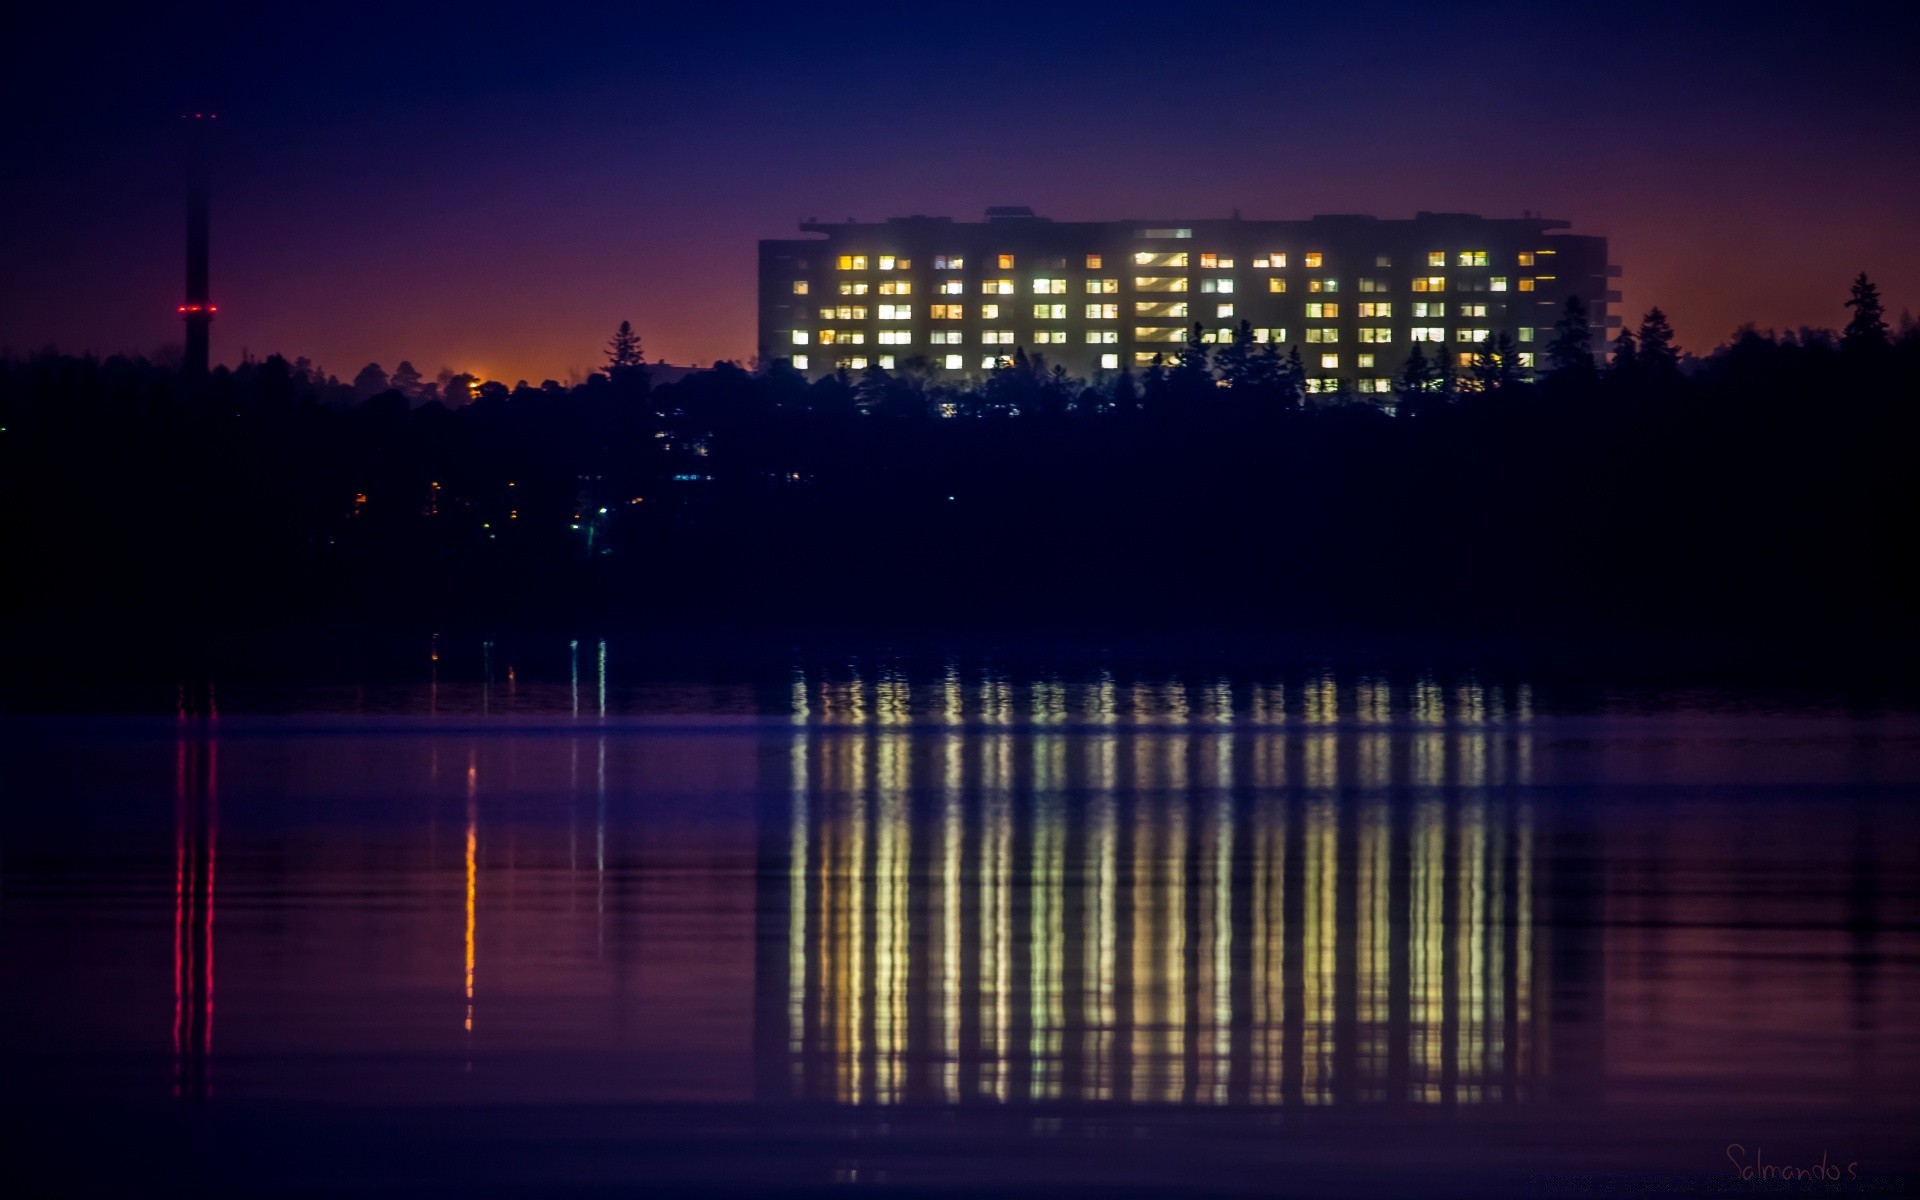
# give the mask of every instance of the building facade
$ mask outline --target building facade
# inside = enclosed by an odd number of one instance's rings
[[[1586,301],[1598,350],[1617,321],[1606,238],[1567,233],[1568,221],[1421,212],[1409,221],[1342,215],[1300,221],[1204,220],[1056,222],[1021,208],[994,208],[981,223],[918,215],[872,223],[802,223],[808,238],[760,242],[758,351],[762,361],[785,359],[809,377],[876,366],[895,371],[918,359],[936,374],[959,380],[986,372],[1020,351],[1087,377],[1173,359],[1199,324],[1203,342],[1224,342],[1245,321],[1257,342],[1299,348],[1312,390],[1386,393],[1416,343],[1463,366],[1487,335],[1509,334],[1528,370],[1543,351],[1569,295]]]

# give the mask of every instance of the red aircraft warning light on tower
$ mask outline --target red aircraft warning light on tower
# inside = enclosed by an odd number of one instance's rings
[[[182,113],[187,145],[187,225],[186,296],[179,310],[186,323],[185,370],[190,378],[204,377],[209,370],[211,321],[217,309],[210,299],[209,264],[209,141],[213,122],[217,120],[217,114],[209,112]]]

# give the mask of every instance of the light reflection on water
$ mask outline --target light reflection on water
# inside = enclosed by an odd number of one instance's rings
[[[751,1106],[1235,1112],[1601,1109],[1654,1103],[1699,1115],[1751,1105],[1854,1113],[1868,1129],[1920,1101],[1919,727],[1908,717],[1643,715],[1627,721],[1543,713],[1526,682],[1323,672],[1271,679],[1014,674],[955,660],[917,671],[798,668],[776,683],[695,691],[719,717],[630,720],[604,644],[572,643],[563,685],[488,663],[489,682],[450,706],[437,670],[410,717],[215,718],[187,691],[175,721],[49,720],[10,740],[16,787],[0,848],[6,1061],[50,1094],[362,1100],[736,1103]]]

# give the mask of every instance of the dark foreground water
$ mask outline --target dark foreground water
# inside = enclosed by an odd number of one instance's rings
[[[140,696],[177,702],[169,715],[9,717],[0,848],[0,1031],[12,1195],[537,1195],[839,1190],[1356,1195],[1766,1194],[1810,1189],[1777,1174],[1821,1173],[1827,1194],[1904,1194],[1920,1168],[1920,720],[1905,714],[1710,692],[1560,704],[1523,679],[1337,670],[1215,675],[1017,671],[974,662],[811,665],[741,684],[619,686],[599,646],[578,645],[538,683],[489,655],[479,679],[232,692],[201,684]]]

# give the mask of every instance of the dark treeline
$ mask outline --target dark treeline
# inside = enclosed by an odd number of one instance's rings
[[[1152,368],[1083,382],[1027,353],[960,387],[918,362],[810,382],[778,362],[753,372],[725,363],[655,387],[625,330],[602,373],[572,388],[361,375],[357,389],[275,356],[195,381],[139,358],[43,355],[0,361],[0,407],[15,615],[235,621],[620,616],[643,620],[910,626],[1336,625],[1395,628],[1899,629],[1914,615],[1915,432],[1920,432],[1920,331],[1891,335],[1863,276],[1844,335],[1745,331],[1703,359],[1683,357],[1657,309],[1597,367],[1583,313],[1569,311],[1529,373],[1504,334],[1478,347],[1413,346],[1392,396],[1309,394],[1297,349],[1195,341]]]

